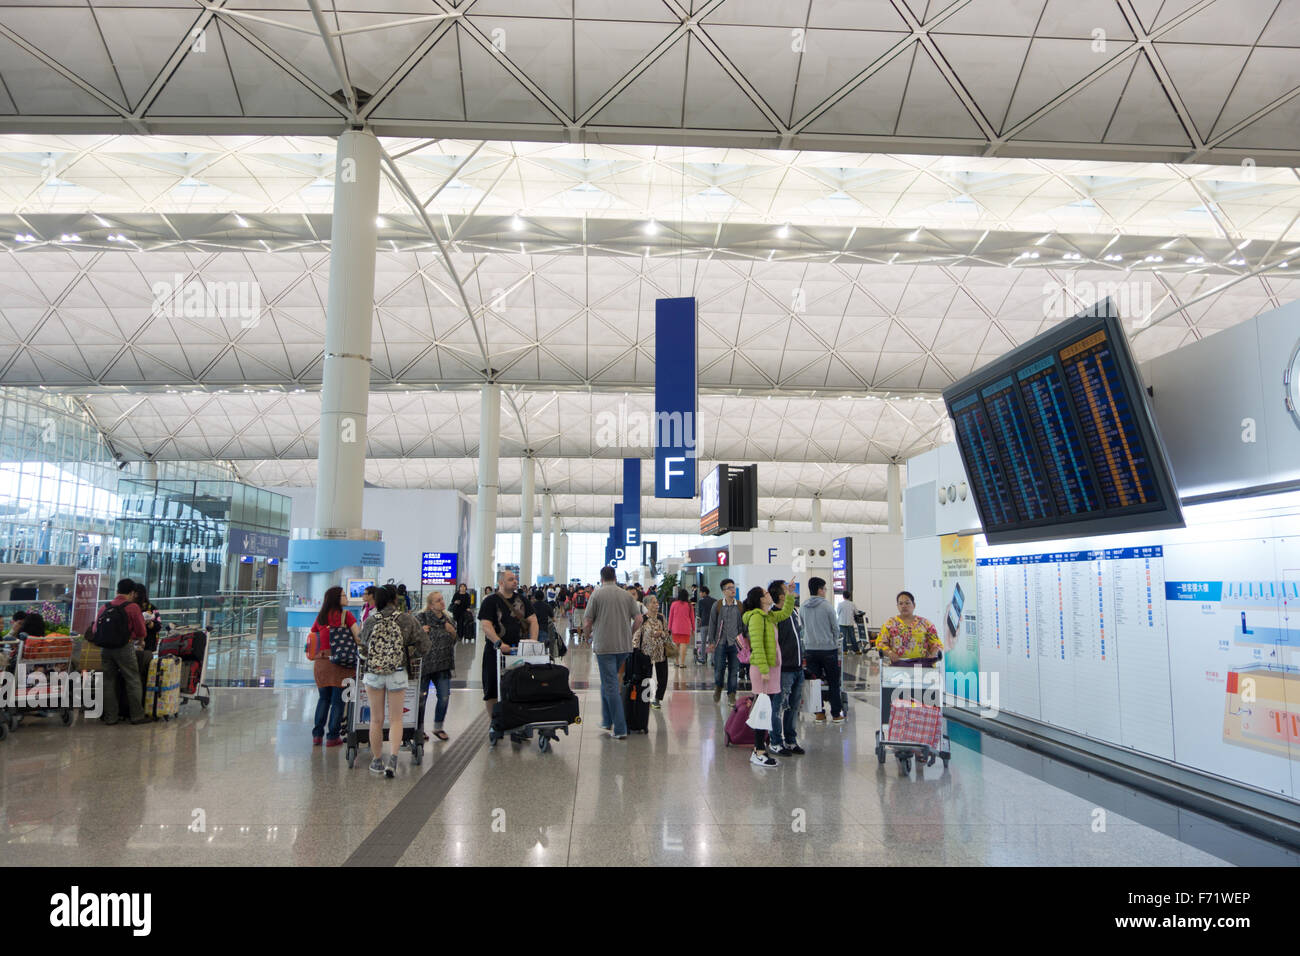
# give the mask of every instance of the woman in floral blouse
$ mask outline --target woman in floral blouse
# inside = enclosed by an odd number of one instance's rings
[[[646,610],[642,625],[633,633],[633,645],[648,655],[654,664],[656,684],[656,698],[650,701],[650,706],[659,710],[667,688],[668,670],[667,647],[671,640],[668,630],[668,623],[659,610],[659,603],[654,593],[645,594],[644,603]]]
[[[887,663],[903,660],[938,657],[944,647],[934,624],[925,618],[914,615],[915,599],[911,592],[903,591],[897,595],[898,615],[888,619],[882,627],[877,640],[877,646]]]

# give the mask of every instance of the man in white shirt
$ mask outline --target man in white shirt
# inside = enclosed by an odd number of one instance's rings
[[[856,624],[854,616],[857,610],[852,600],[852,592],[844,591],[842,600],[837,606],[837,618],[841,635],[842,649],[846,654],[852,652],[861,655],[861,651],[857,636]]]

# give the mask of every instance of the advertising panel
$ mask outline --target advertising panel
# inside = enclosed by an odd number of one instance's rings
[[[979,643],[976,604],[975,548],[973,536],[945,535],[941,537],[941,592],[948,600],[941,613],[943,620],[935,622],[945,647],[945,691],[978,704]]]

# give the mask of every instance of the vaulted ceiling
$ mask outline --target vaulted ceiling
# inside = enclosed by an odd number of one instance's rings
[[[1142,360],[1296,299],[1293,258],[1299,254],[1300,34],[1290,3],[1271,0],[504,0],[358,2],[298,0],[88,0],[35,4],[0,1],[0,382],[75,393],[125,457],[229,461],[250,482],[275,486],[315,482],[336,133],[359,122],[378,132],[390,163],[381,186],[366,479],[387,486],[476,488],[479,385],[492,368],[502,385],[502,530],[511,529],[526,454],[572,530],[604,530],[621,489],[617,458],[649,450],[600,438],[601,416],[649,411],[655,358],[653,299],[684,294],[698,297],[701,464],[760,462],[760,515],[804,526],[819,493],[825,522],[859,531],[885,522],[885,466],[946,440],[943,387],[1106,294],[1115,298]],[[646,502],[646,530],[687,531],[696,523],[695,502]]]

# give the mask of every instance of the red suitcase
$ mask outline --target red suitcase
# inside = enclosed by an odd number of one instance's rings
[[[746,746],[753,747],[755,742],[755,732],[746,722],[755,700],[753,696],[739,698],[730,713],[725,725],[725,741],[727,746]]]

